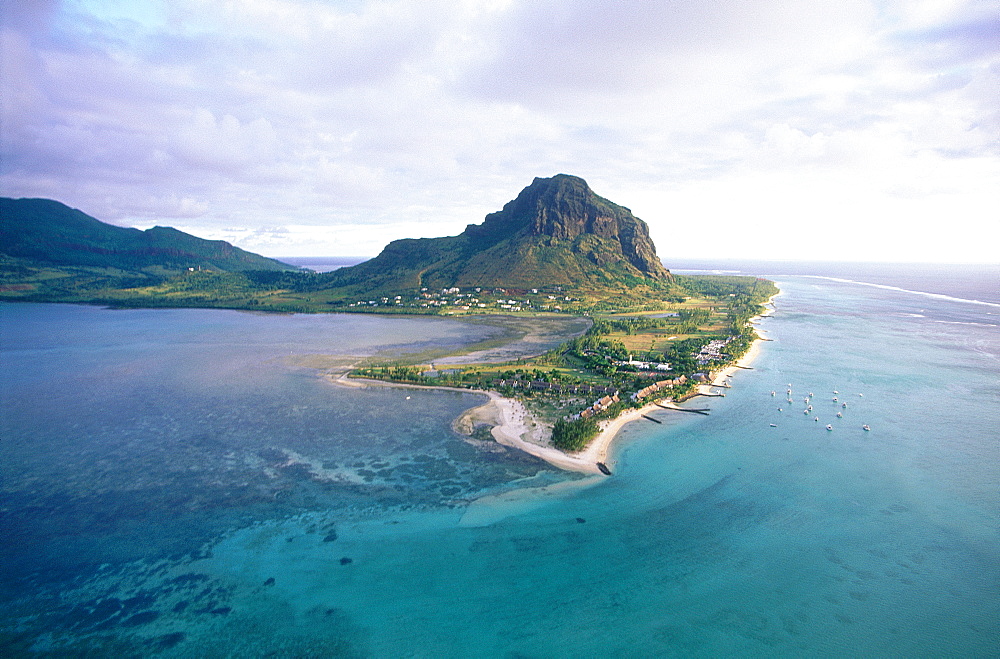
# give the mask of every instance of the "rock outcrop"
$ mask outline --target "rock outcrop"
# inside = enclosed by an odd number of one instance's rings
[[[468,226],[462,234],[453,237],[397,240],[389,244],[378,257],[359,265],[329,273],[330,287],[356,287],[360,290],[403,290],[425,286],[435,288],[458,286],[530,288],[552,285],[585,285],[632,278],[669,281],[671,275],[658,259],[646,224],[627,209],[595,194],[582,178],[560,174],[550,178],[537,178],[501,210],[488,215],[482,224]]]

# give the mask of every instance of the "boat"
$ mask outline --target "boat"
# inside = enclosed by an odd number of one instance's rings
[[[819,421],[819,418],[818,417],[814,417],[814,421],[817,422]]]
[[[845,408],[845,410],[848,406],[846,402],[842,404],[842,408]]]
[[[833,429],[832,425],[827,424],[826,428],[828,431],[832,431]]]
[[[810,405],[806,408],[808,412],[813,410],[813,406]]]
[[[863,393],[859,393],[858,395],[859,397],[863,397]]]
[[[806,415],[808,415],[810,411],[810,410],[807,409],[802,412]]]
[[[770,394],[772,397],[776,395],[776,392],[772,390],[770,393]]]
[[[768,425],[770,425],[770,427],[777,427],[777,425],[773,423],[772,423]]]
[[[836,416],[838,417],[836,418],[843,418],[843,414],[838,412]]]
[[[862,426],[862,427],[864,431],[870,431],[870,427],[866,424]]]
[[[602,462],[597,462],[596,464],[601,473],[605,474],[610,476],[612,472],[610,470],[606,464]]]
[[[836,397],[833,397],[832,401],[834,402],[838,402],[838,397],[834,396]]]
[[[839,395],[839,391],[835,390],[834,389],[833,394],[838,395]]]

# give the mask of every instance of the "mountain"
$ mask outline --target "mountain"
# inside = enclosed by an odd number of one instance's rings
[[[462,234],[450,237],[395,240],[375,258],[361,264],[326,274],[327,286],[374,291],[396,291],[415,288],[482,287],[534,288],[552,285],[573,286],[605,285],[611,281],[670,281],[673,277],[658,259],[646,224],[625,208],[595,194],[582,178],[561,174],[548,178],[537,178],[501,210],[487,215],[482,224],[468,226]]]
[[[159,226],[144,230],[110,225],[54,200],[0,198],[0,255],[51,266],[73,266],[106,267],[128,270],[157,266],[169,269],[203,267],[233,272],[296,270],[293,266],[240,249],[224,241],[204,240],[172,228]]]

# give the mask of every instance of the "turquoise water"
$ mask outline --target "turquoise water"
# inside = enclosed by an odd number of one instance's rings
[[[426,320],[259,315],[198,311],[119,311],[41,305],[4,306],[3,367],[3,532],[17,540],[3,549],[5,613],[0,618],[5,654],[42,655],[66,648],[78,652],[172,656],[544,657],[567,656],[995,656],[1000,640],[1000,327],[1000,307],[814,278],[782,275],[776,315],[759,323],[768,341],[752,369],[736,373],[726,397],[707,399],[710,417],[659,412],[663,425],[631,423],[615,444],[613,478],[585,479],[551,470],[533,459],[464,442],[448,428],[454,415],[483,399],[475,394],[334,388],[287,354],[360,354],[398,344],[474,341],[489,329]],[[814,413],[801,414],[810,391]]]

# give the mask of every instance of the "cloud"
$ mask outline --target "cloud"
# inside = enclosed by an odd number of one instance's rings
[[[727,235],[745,233],[742,216],[761,217],[814,239],[772,240],[768,249],[791,253],[822,242],[799,220],[810,213],[832,222],[833,208],[863,220],[842,223],[841,235],[860,238],[874,227],[893,227],[879,235],[899,237],[899,216],[927,226],[949,205],[963,212],[952,220],[957,229],[973,231],[988,220],[968,202],[995,202],[1000,182],[1000,64],[992,2],[848,0],[838,3],[640,1],[583,3],[566,0],[358,0],[334,3],[311,0],[68,1],[2,4],[0,100],[0,192],[11,196],[51,196],[103,219],[140,225],[174,224],[201,236],[231,236],[237,244],[269,253],[372,254],[392,238],[456,234],[515,196],[534,177],[564,172],[582,175],[601,194],[634,209],[664,241],[678,222],[712,223]],[[900,253],[921,253],[911,239],[898,239]]]
[[[230,114],[217,118],[207,109],[199,108],[177,130],[171,138],[171,152],[181,161],[193,168],[219,169],[223,170],[240,169],[270,161],[276,149],[276,134],[268,120],[260,118],[245,123]]]

